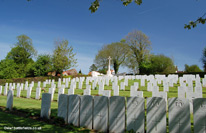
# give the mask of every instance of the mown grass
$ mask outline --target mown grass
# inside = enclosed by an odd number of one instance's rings
[[[64,128],[54,125],[48,124],[44,122],[35,120],[28,118],[23,117],[0,111],[0,121],[1,119],[0,126],[0,130],[2,133],[5,132],[15,132],[19,133],[26,132],[63,132],[67,133],[76,132],[74,131],[69,131],[68,129]],[[24,128],[23,127],[27,129],[23,129],[19,130],[20,128]]]

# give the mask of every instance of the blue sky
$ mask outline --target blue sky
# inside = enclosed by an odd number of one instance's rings
[[[121,0],[103,0],[100,4],[98,11],[92,14],[88,9],[93,0],[32,0],[30,3],[25,0],[0,0],[0,60],[4,58],[11,49],[11,46],[17,42],[16,37],[22,34],[25,34],[33,40],[33,44],[38,53],[38,54],[49,53],[51,54],[54,49],[54,40],[67,39],[74,49],[78,63],[77,72],[81,69],[84,74],[89,73],[89,68],[93,63],[95,56],[100,48],[105,44],[119,41],[123,38],[130,32],[134,30],[140,30],[148,36],[152,44],[152,49],[151,53],[158,54],[162,54],[174,58],[174,63],[178,66],[179,70],[184,70],[184,64],[192,65],[197,64],[202,70],[202,64],[200,60],[203,48],[206,46],[206,25],[199,24],[195,29],[189,30],[184,29],[184,24],[188,23],[191,20],[195,20],[206,12],[205,6],[206,2],[205,0],[175,0],[171,1],[160,0],[156,1],[152,0],[143,0],[143,4],[139,6],[133,3],[132,3],[126,7],[122,5]],[[125,68],[120,68],[120,72],[129,71]]]

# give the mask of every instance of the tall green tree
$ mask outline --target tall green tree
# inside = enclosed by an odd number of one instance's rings
[[[1,60],[0,63],[0,79],[5,79],[14,78],[18,78],[19,75],[16,70],[18,66],[17,65],[14,61],[15,60],[9,59],[3,59],[5,60]]]
[[[68,46],[68,42],[67,40],[63,40],[61,41],[55,41],[55,50],[53,52],[53,64],[54,70],[58,73],[56,74],[60,74],[64,71],[63,70],[71,69],[69,68],[76,66],[77,62],[77,58],[76,60],[75,57],[76,53],[73,52],[73,48],[72,46]]]
[[[162,54],[158,55],[151,55],[150,58],[150,73],[164,73],[168,74],[171,73],[175,73],[176,69],[173,61],[172,58],[166,56]]]
[[[30,68],[31,64],[34,62],[32,58],[37,54],[37,53],[33,46],[31,38],[25,35],[19,35],[21,36],[17,36],[17,40],[18,40],[16,44],[14,44],[14,46],[11,50],[7,55],[6,59],[10,59],[14,61],[17,65],[18,66],[16,70],[19,74],[20,77],[25,77]]]
[[[92,71],[97,71],[97,68],[95,64],[92,64],[89,69],[90,73]]]
[[[125,38],[125,43],[128,44],[128,45],[130,49],[130,54],[129,58],[134,58],[132,59],[127,59],[132,61],[136,60],[135,61],[139,64],[132,67],[137,67],[138,67],[139,73],[143,73],[144,67],[145,62],[147,61],[150,53],[151,47],[151,43],[149,39],[143,32],[135,30],[135,31],[129,33]],[[134,68],[136,69],[138,68]]]
[[[52,65],[52,61],[51,56],[47,54],[42,54],[44,55],[39,55],[37,58],[36,62],[34,64],[32,69],[33,69],[34,76],[46,76],[48,73],[49,72],[51,71],[53,66]]]
[[[108,69],[108,57],[110,56],[109,51],[105,50],[107,46],[108,45],[102,45],[104,46],[100,49],[95,57],[94,61],[95,65],[98,69],[98,70],[102,69],[100,70],[104,70]]]
[[[206,72],[206,47],[205,47],[202,52],[202,56],[201,60],[203,64],[204,72]]]
[[[115,71],[115,73],[118,73],[119,67],[123,64],[126,59],[128,55],[129,49],[128,45],[122,42],[114,42],[116,43],[107,44],[109,45],[104,45],[102,49],[100,50],[96,56],[95,61],[95,63],[99,66],[104,66],[101,68],[106,68],[108,63],[108,57],[110,56],[112,58],[111,63]]]
[[[185,64],[185,71],[186,73],[195,72],[202,72],[202,70],[198,67],[200,66],[194,65],[188,66],[190,65]]]

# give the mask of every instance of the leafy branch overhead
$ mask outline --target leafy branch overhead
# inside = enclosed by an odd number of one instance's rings
[[[185,24],[184,28],[187,29],[195,28],[197,25],[197,24],[201,24],[199,23],[204,24],[206,23],[206,13],[201,17],[199,18],[195,21],[190,21],[189,24]]]
[[[89,9],[91,12],[92,13],[96,12],[100,5],[100,1],[103,1],[101,0],[96,0],[93,2],[92,3]],[[132,2],[136,3],[137,5],[141,5],[142,1],[143,0],[121,0],[124,6],[126,6]]]

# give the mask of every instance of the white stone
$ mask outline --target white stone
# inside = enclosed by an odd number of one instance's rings
[[[27,97],[25,98],[30,98],[32,89],[31,85],[27,90]]]
[[[68,95],[73,95],[74,93],[74,89],[68,89]]]
[[[13,84],[13,89],[17,88],[16,87],[16,84],[14,82]]]
[[[7,95],[7,91],[8,85],[5,85],[4,90],[4,95],[6,96]]]
[[[180,86],[178,88],[178,98],[185,98],[185,95],[186,91],[185,91],[184,87]]]
[[[90,89],[85,89],[84,92],[83,96],[84,95],[91,95],[91,90]]]
[[[39,80],[37,86],[38,87],[40,88],[41,86],[41,82]]]
[[[102,94],[104,96],[111,97],[111,90],[104,90]]]
[[[4,87],[0,86],[0,96],[2,93],[2,88]]]
[[[53,102],[53,99],[55,88],[49,88],[49,92],[51,95],[51,99]]]
[[[40,99],[41,89],[42,88],[38,87],[36,89],[36,94],[35,99]]]
[[[121,83],[120,87],[120,90],[125,90],[125,82],[121,82],[120,85]]]
[[[119,96],[119,86],[117,84],[114,88],[113,95],[114,96]]]
[[[15,96],[20,97],[21,93],[21,86],[17,86],[17,95]]]

